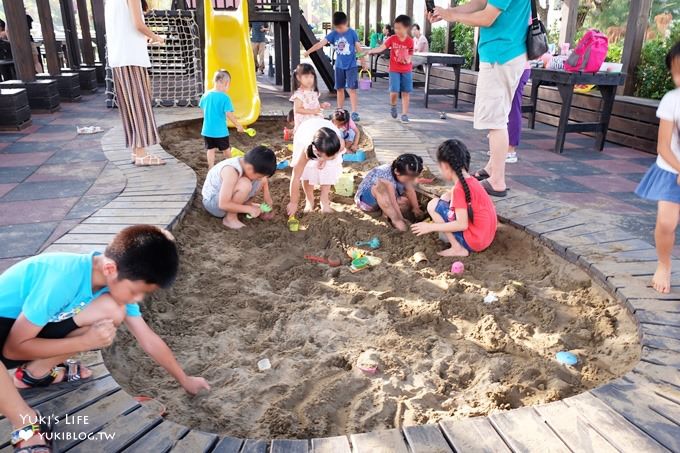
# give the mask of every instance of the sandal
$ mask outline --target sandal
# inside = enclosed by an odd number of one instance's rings
[[[161,166],[166,164],[166,162],[156,155],[148,154],[140,158],[136,156],[134,164],[137,166]]]
[[[63,380],[58,382],[72,382],[81,380],[81,373],[82,367],[79,361],[74,361],[75,363],[68,364],[64,363],[55,366],[47,375],[40,377],[35,377],[26,369],[26,365],[17,368],[15,372],[15,378],[24,384],[29,388],[40,387],[47,387],[54,383],[59,376],[60,369],[64,370]]]
[[[12,431],[10,436],[11,444],[14,448],[14,453],[53,453],[52,444],[52,428],[48,417],[47,419],[41,416],[40,412],[36,410],[36,423],[29,424],[16,430]],[[45,443],[44,445],[38,445],[19,447],[17,445],[34,437],[38,434]]]
[[[502,191],[498,191],[494,189],[493,188],[487,179],[481,181],[482,186],[489,195],[496,197],[503,197],[507,196],[507,193],[508,189],[506,189]]]
[[[479,181],[482,181],[487,179],[491,176],[490,175],[485,169],[482,169],[475,173],[474,177]]]

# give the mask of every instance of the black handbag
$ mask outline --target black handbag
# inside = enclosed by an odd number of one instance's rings
[[[526,44],[527,44],[527,55],[529,60],[535,60],[548,51],[548,43],[546,30],[543,24],[538,17],[536,4],[536,0],[531,0],[531,24],[529,25]]]

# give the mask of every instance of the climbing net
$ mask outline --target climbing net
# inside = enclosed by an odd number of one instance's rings
[[[196,22],[194,12],[185,10],[169,11],[153,10],[145,16],[145,23],[157,34],[165,37],[166,43],[162,46],[149,46],[149,52],[151,64],[149,71],[152,89],[152,101],[154,106],[197,106],[204,89],[202,76],[203,72],[202,67],[198,26]],[[110,68],[107,72],[107,106],[111,107],[115,106],[115,89]]]

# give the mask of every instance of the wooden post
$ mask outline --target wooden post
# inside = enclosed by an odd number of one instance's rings
[[[562,20],[561,21],[559,37],[560,43],[568,42],[572,44],[576,32],[577,20],[579,4],[579,0],[563,0],[562,4],[561,15]]]
[[[275,85],[283,85],[283,73],[285,69],[283,67],[282,48],[281,44],[282,40],[283,29],[282,22],[274,22],[274,44],[275,50],[274,54],[275,60]]]
[[[627,24],[622,57],[623,70],[627,75],[623,89],[623,95],[632,95],[634,91],[636,79],[635,74],[635,70],[639,62],[651,8],[652,0],[631,0]]]
[[[196,0],[195,19],[198,27],[199,35],[199,41],[201,65],[203,74],[200,74],[205,81],[207,71],[205,55],[205,45],[206,41],[205,28],[205,7],[204,0]],[[203,88],[207,91],[207,86]]]
[[[301,13],[299,4],[299,0],[290,0],[290,14],[291,18],[290,25],[290,45],[291,51],[290,66],[290,73],[300,64],[300,17]]]
[[[360,27],[361,22],[360,21],[360,0],[355,0],[354,7],[354,22],[353,22],[356,28]],[[366,32],[365,30],[364,34],[365,36]]]
[[[22,0],[3,0],[4,10],[6,18],[7,29],[10,39],[17,77],[24,82],[31,82],[36,80],[30,36],[26,16],[26,11]]]
[[[423,22],[420,28],[423,33],[429,42],[431,41],[432,35],[432,25],[428,19],[427,21],[427,11],[423,6]],[[446,24],[446,33],[444,33],[444,39],[449,40],[449,28],[452,24],[448,21]],[[444,46],[444,52],[446,52],[447,44],[445,41]]]
[[[345,12],[347,16],[348,21],[348,25],[350,26],[354,25],[355,29],[358,25],[359,24],[353,24],[352,20],[351,19],[351,7],[350,0],[346,0],[346,5]]]
[[[72,0],[60,0],[61,11],[66,43],[69,67],[76,70],[80,68],[81,61],[79,47],[75,18]]]
[[[105,20],[105,16],[103,0],[91,0],[91,6],[93,14],[94,26],[96,37],[98,59],[100,63],[105,64],[106,60],[106,39]]]
[[[412,18],[412,22],[415,22],[413,17],[414,13],[414,0],[406,0],[406,15]]]
[[[370,0],[364,0],[364,29],[366,30],[364,34],[364,44],[369,46],[370,40],[371,29],[370,18]],[[359,1],[357,0],[357,5]]]
[[[77,6],[82,38],[81,46],[84,63],[89,66],[93,66],[95,62],[94,50],[92,44],[92,38],[90,30],[89,16],[87,6],[87,0],[77,0]]]
[[[452,37],[453,28],[456,24],[451,22],[447,22],[446,26],[445,41],[445,45],[444,52],[448,54],[452,54],[455,50],[455,43],[452,47],[453,35]],[[453,7],[457,6],[458,0],[450,0],[450,6]],[[429,24],[429,21],[425,21]],[[428,38],[429,40],[429,35]]]
[[[58,50],[55,36],[49,0],[36,0],[41,28],[47,63],[48,73],[53,76],[61,74],[61,67],[58,54]]]
[[[396,17],[396,0],[390,0],[390,24],[393,24]]]
[[[376,7],[376,30],[381,29],[378,31],[382,32],[382,27],[384,24],[382,18],[382,0],[377,0]]]

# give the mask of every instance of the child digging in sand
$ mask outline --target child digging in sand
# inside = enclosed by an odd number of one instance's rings
[[[188,393],[195,394],[210,387],[204,378],[189,376],[184,372],[167,345],[146,323],[141,315],[139,304],[145,296],[162,287],[167,288],[175,281],[179,259],[175,242],[170,233],[152,225],[138,225],[124,229],[115,236],[103,253],[76,254],[68,253],[41,254],[27,259],[11,267],[0,276],[0,359],[7,368],[18,367],[14,375],[14,384],[20,388],[41,387],[67,380],[70,372],[62,365],[71,355],[111,345],[117,328],[122,322],[147,353],[182,385]],[[92,376],[92,371],[81,365],[79,376],[86,379]]]
[[[353,152],[357,151],[361,135],[357,126],[351,119],[349,112],[345,109],[336,109],[331,118],[332,123],[339,129],[342,135],[345,149],[349,152]]]
[[[216,150],[222,151],[224,159],[231,158],[231,149],[227,122],[227,118],[234,124],[239,132],[243,133],[244,129],[235,116],[232,102],[230,96],[226,93],[229,89],[231,81],[231,77],[228,71],[224,70],[217,70],[213,76],[214,85],[213,89],[204,93],[199,102],[199,107],[203,109],[204,113],[204,119],[201,133],[204,138],[208,164],[209,169],[215,165],[215,156]]]
[[[680,41],[671,48],[666,57],[666,65],[671,74],[676,89],[667,92],[660,102],[656,114],[659,119],[657,158],[640,183],[635,192],[639,196],[658,203],[655,233],[655,240],[658,259],[657,267],[652,280],[652,285],[655,290],[661,293],[669,293],[671,289],[671,259],[678,222],[680,218],[680,134],[679,130],[680,126]]]
[[[321,211],[325,213],[334,212],[330,203],[330,192],[331,186],[336,184],[342,172],[342,151],[344,150],[341,133],[329,120],[314,118],[303,123],[294,136],[292,163],[293,170],[290,183],[290,201],[287,207],[287,212],[289,216],[295,215],[299,207],[299,191],[301,181],[305,197],[305,203],[304,212],[312,212],[315,207],[314,188],[320,185],[320,197]]]
[[[251,150],[243,157],[236,157],[224,160],[212,168],[207,175],[202,190],[203,206],[211,215],[223,219],[223,226],[232,229],[239,229],[245,226],[238,218],[239,213],[248,214],[254,218],[259,217],[262,213],[259,205],[250,202],[262,187],[264,202],[271,207],[273,203],[269,189],[268,178],[276,172],[276,156],[272,150],[264,146],[257,146]]]
[[[428,203],[428,211],[434,223],[422,222],[412,225],[412,231],[419,236],[430,233],[437,232],[442,233],[450,244],[450,248],[438,253],[443,256],[468,256],[470,252],[480,252],[490,246],[495,236],[497,225],[497,218],[495,208],[489,196],[478,180],[468,174],[470,162],[470,154],[466,146],[460,140],[452,139],[444,142],[438,147],[437,156],[441,173],[445,179],[454,183],[452,191],[439,198],[435,198]]]
[[[393,226],[402,231],[407,231],[407,225],[404,218],[404,213],[410,208],[417,219],[423,214],[418,204],[417,196],[413,184],[423,169],[423,160],[415,154],[402,154],[390,164],[385,164],[374,168],[367,173],[357,190],[355,201],[358,207],[365,212],[371,212],[381,210],[390,220]]]

